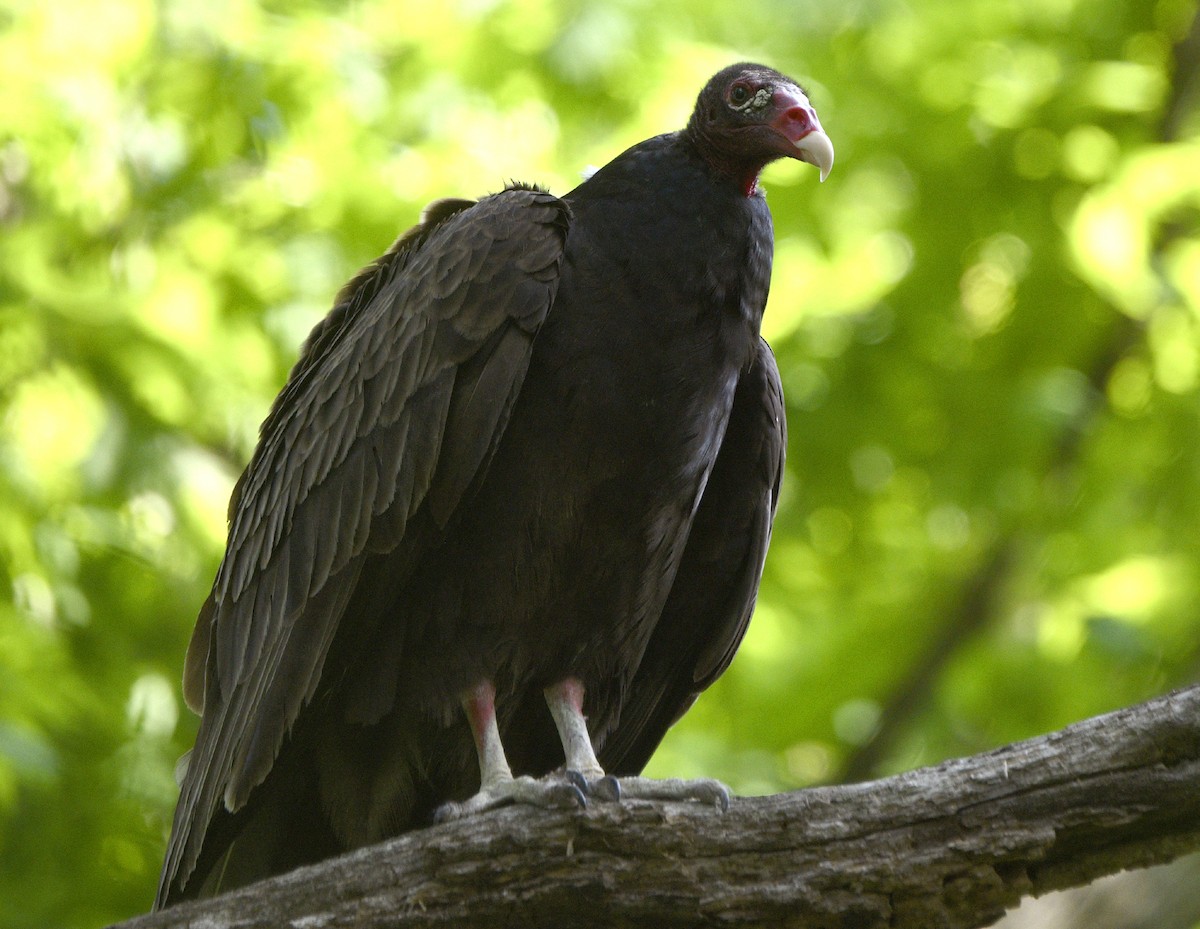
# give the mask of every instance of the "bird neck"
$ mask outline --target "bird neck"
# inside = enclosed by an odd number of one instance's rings
[[[706,132],[701,122],[694,117],[681,134],[681,138],[708,167],[711,172],[719,178],[735,185],[745,198],[751,198],[759,193],[758,181],[762,170],[768,161],[761,158],[749,158],[725,137],[717,134]]]

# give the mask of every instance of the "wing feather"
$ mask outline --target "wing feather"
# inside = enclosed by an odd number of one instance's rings
[[[566,205],[543,191],[517,187],[479,201],[439,201],[426,210],[422,222],[344,288],[333,311],[314,329],[262,428],[258,446],[231,499],[228,547],[190,645],[184,683],[189,704],[203,710],[199,734],[185,776],[160,886],[158,906],[187,882],[202,851],[206,830],[221,802],[233,813],[268,774],[287,733],[318,687],[323,665],[366,556],[404,548],[402,563],[413,564],[429,534],[414,530],[413,517],[425,506],[443,526],[487,468],[527,369],[532,342],[554,299],[569,219]]]
[[[694,702],[697,696],[725,671],[742,639],[754,607],[778,498],[786,447],[786,425],[778,370],[767,342],[760,340],[755,360],[739,382],[726,433],[694,519],[679,568],[665,606],[627,694],[618,725],[597,754],[605,770],[618,775],[639,774],[668,730]]]

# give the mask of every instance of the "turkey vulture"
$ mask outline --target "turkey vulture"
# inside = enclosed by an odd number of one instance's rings
[[[773,248],[771,218],[757,179],[766,163],[788,156],[831,170],[834,152],[803,89],[773,69],[743,62],[720,71],[703,87],[686,128],[634,145],[563,198],[519,183],[479,200],[439,199],[384,255],[349,282],[313,332],[261,429],[259,444],[231,496],[228,546],[187,652],[183,692],[202,720],[182,783],[155,907],[224,890],[399,833],[442,816],[465,815],[506,802],[581,804],[587,796],[691,796],[721,803],[727,796],[716,782],[656,782],[637,777],[667,729],[730,663],[753,609],[783,468],[785,424],[778,370],[758,330],[768,290]]]

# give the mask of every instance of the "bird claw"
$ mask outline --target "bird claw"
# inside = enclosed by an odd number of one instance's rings
[[[572,769],[567,769],[562,772],[562,776],[579,790],[580,794],[586,798],[591,792],[591,787],[585,775],[579,771]],[[553,777],[553,774],[547,777]]]
[[[621,788],[619,779],[610,775],[606,775],[601,772],[590,778],[582,772],[574,769],[567,769],[563,774],[571,783],[575,784],[586,797],[605,802],[619,802],[621,798]]]
[[[598,799],[607,802],[619,802],[622,798],[622,790],[620,780],[616,777],[607,774],[591,785],[593,795]]]
[[[437,808],[434,814],[434,822],[441,823],[463,818],[511,804],[518,803],[549,809],[577,809],[587,807],[586,780],[581,788],[580,783],[569,776],[565,778],[551,775],[540,779],[524,776],[502,781],[487,786],[463,802],[448,802]]]

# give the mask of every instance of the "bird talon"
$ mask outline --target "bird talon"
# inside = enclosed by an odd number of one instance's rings
[[[585,797],[591,792],[591,786],[586,778],[580,771],[567,768],[564,773],[566,780],[571,784]]]
[[[618,777],[607,775],[594,782],[591,786],[592,794],[600,800],[617,803],[621,801],[621,787]]]
[[[588,805],[587,793],[574,785],[571,785],[572,789],[571,793],[573,801],[573,805],[579,808],[586,809]]]

